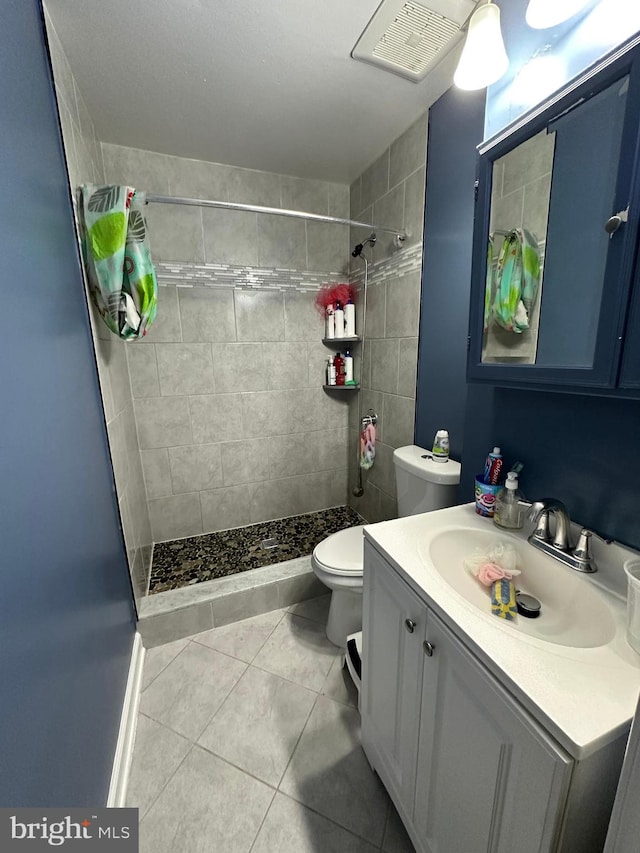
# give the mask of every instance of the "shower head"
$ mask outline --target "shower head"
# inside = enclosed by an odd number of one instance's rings
[[[364,248],[367,244],[374,245],[377,239],[376,235],[377,234],[373,233],[361,243],[357,244],[352,252],[353,258],[361,256],[362,252]]]

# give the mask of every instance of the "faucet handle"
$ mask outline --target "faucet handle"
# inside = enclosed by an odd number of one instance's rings
[[[537,539],[548,543],[551,539],[549,528],[549,512],[546,510],[542,510],[537,516],[536,522],[536,527],[531,535],[531,538]],[[530,513],[529,517],[532,517]]]
[[[572,553],[578,564],[576,567],[580,571],[591,573],[597,571],[597,566],[593,557],[591,549],[591,542],[592,532],[587,529],[582,529],[576,546]]]

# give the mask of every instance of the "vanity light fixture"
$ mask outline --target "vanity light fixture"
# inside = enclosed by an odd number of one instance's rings
[[[490,0],[487,4],[480,6],[470,18],[466,40],[454,77],[454,84],[463,90],[475,90],[483,88],[495,82],[506,72],[509,63],[502,36],[500,24],[500,8]]]
[[[544,29],[552,27],[564,22],[578,13],[588,4],[591,0],[530,0],[525,15],[527,24],[534,29]]]

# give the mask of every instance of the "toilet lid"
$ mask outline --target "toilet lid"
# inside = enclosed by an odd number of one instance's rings
[[[364,543],[363,530],[364,525],[344,529],[331,535],[316,546],[313,553],[314,558],[322,569],[329,573],[345,575],[357,575],[363,573],[363,547]]]

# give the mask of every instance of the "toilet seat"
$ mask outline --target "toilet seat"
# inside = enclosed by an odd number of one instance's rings
[[[363,553],[364,541],[363,532],[364,524],[345,529],[332,534],[317,545],[313,552],[313,559],[320,570],[330,575],[358,577],[363,575]]]

